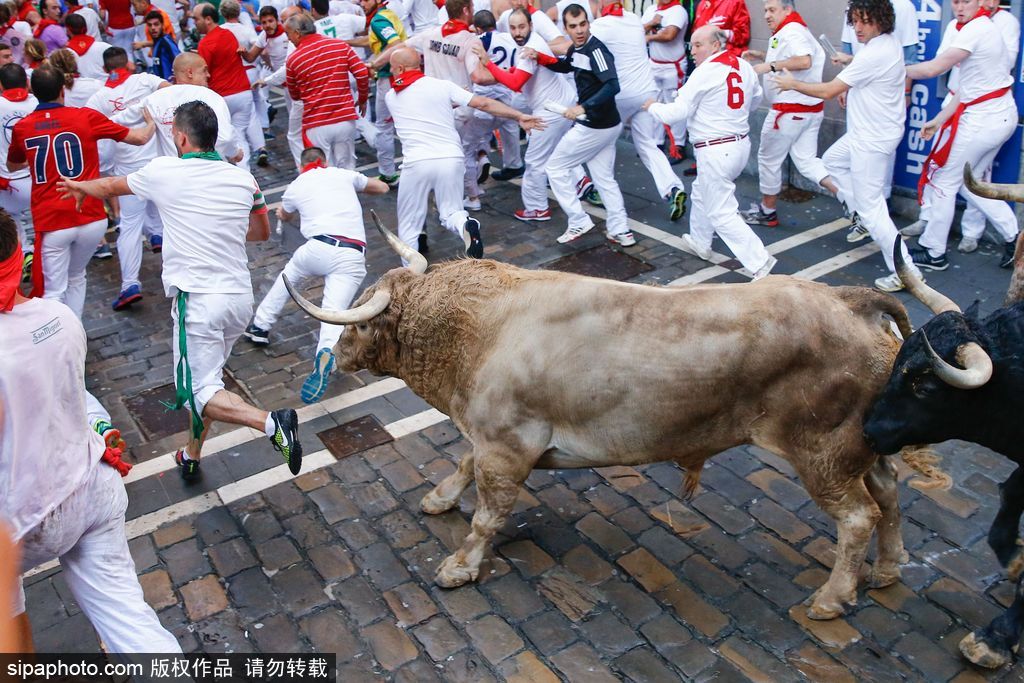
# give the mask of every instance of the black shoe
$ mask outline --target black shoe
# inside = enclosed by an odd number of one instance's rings
[[[262,149],[257,152],[256,162],[258,166],[262,167],[266,167],[269,163],[269,155],[265,149]]]
[[[522,166],[517,168],[504,168],[491,174],[492,178],[499,181],[506,181],[523,176],[526,168]]]
[[[277,109],[271,104],[268,108],[268,121],[272,124],[276,117],[277,113]]]
[[[429,252],[429,246],[427,233],[421,232],[418,237],[418,242],[417,251],[422,255],[426,256]]]
[[[697,167],[695,163],[691,167],[683,171],[684,176],[692,177],[697,175]]]
[[[298,418],[295,410],[289,409],[284,409],[271,412],[271,417],[275,426],[275,434],[269,438],[274,448],[281,453],[288,465],[290,471],[294,476],[300,472],[302,459],[302,446],[298,439]]]
[[[483,184],[490,176],[490,170],[491,166],[490,162],[488,158],[484,157],[482,163],[479,164],[478,184]]]
[[[920,268],[929,270],[940,271],[947,269],[949,265],[947,257],[944,253],[938,257],[932,257],[926,248],[920,247],[909,248],[909,252],[913,262]]]
[[[244,336],[249,339],[253,343],[259,345],[265,345],[269,344],[269,331],[259,328],[254,324],[250,324],[243,332]]]
[[[1004,243],[1003,254],[1002,258],[999,264],[1001,268],[1012,268],[1014,264],[1014,258],[1016,242],[1018,240],[1014,239]]]
[[[480,231],[480,223],[476,218],[469,217],[464,225],[464,231],[470,240],[469,244],[466,248],[466,255],[477,260],[483,257],[483,243]]]
[[[180,474],[183,480],[190,483],[197,481],[202,477],[199,460],[187,459],[183,457],[184,452],[182,448],[176,452],[174,458]]]

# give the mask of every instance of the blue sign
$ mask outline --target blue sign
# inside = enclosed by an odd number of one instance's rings
[[[994,161],[992,169],[992,177],[995,182],[1006,183],[1018,183],[1020,171],[1020,157],[1022,142],[1022,127],[1019,123],[1010,139],[1003,146]],[[1016,80],[1014,86],[1014,96],[1017,106],[1019,115],[1024,113],[1024,60],[1024,49],[1018,53],[1018,62],[1016,70]]]

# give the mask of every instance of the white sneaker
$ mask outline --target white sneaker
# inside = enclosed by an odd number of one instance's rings
[[[464,197],[463,204],[465,209],[472,211],[477,211],[481,210],[481,203],[479,199],[472,199],[468,197]]]
[[[920,236],[924,231],[928,221],[922,220],[918,220],[899,230],[900,234],[906,237]]]
[[[898,274],[893,273],[888,276],[879,278],[874,281],[874,287],[879,290],[885,292],[897,292],[903,290],[905,287],[901,279]]]
[[[624,233],[613,235],[609,233],[606,235],[608,240],[624,247],[634,246],[636,244],[636,240],[631,230]]]
[[[859,220],[855,218],[854,221],[853,226],[845,238],[848,243],[855,243],[868,238],[870,234],[868,230],[860,224]]]
[[[587,233],[594,227],[593,223],[585,226],[571,226],[567,228],[565,232],[556,239],[557,242],[564,244],[575,240]]]
[[[957,248],[960,253],[971,253],[977,250],[979,243],[978,239],[967,237],[962,237]]]
[[[710,248],[706,248],[698,246],[689,233],[684,233],[681,238],[684,250],[694,255],[703,260],[708,261],[711,259],[712,252]]]
[[[757,281],[769,275],[774,266],[777,264],[777,259],[770,255],[768,261],[752,275],[752,281]]]

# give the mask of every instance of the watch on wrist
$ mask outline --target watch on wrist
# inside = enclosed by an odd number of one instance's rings
[[[770,66],[770,70],[772,73],[776,73],[776,69],[775,62],[771,62],[769,66]]]

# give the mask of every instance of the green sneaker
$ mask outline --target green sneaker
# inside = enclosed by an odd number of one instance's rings
[[[582,196],[582,200],[596,207],[603,208],[604,204],[597,189],[592,187]]]
[[[672,193],[668,201],[670,210],[669,218],[672,222],[679,220],[685,213],[686,209],[687,193],[681,188],[675,188]]]
[[[393,188],[398,182],[400,178],[400,174],[388,175],[381,174],[376,178],[382,182],[383,182]]]
[[[34,260],[34,252],[27,252],[23,254],[22,271],[22,282],[30,281],[32,276],[32,267]]]
[[[199,460],[187,459],[183,457],[184,453],[183,449],[179,449],[175,454],[174,459],[179,471],[179,474],[186,483],[191,483],[199,480],[202,476]]]
[[[281,453],[288,465],[290,471],[293,475],[297,475],[301,469],[302,455],[302,446],[298,439],[298,418],[295,410],[291,409],[274,410],[271,415],[275,428],[274,436],[269,437],[274,448]]]

